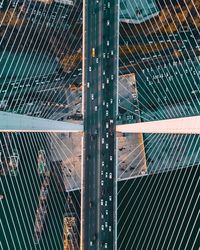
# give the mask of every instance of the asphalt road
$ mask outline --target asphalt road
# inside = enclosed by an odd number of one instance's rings
[[[116,106],[115,100],[116,94],[117,67],[116,52],[116,41],[115,37],[116,31],[116,21],[117,13],[112,6],[115,6],[115,1],[106,1],[88,1],[86,6],[86,37],[85,42],[86,46],[85,55],[85,77],[84,81],[85,95],[85,108],[85,118],[84,125],[85,135],[84,167],[83,220],[83,239],[82,243],[83,249],[113,249],[115,241],[114,236],[116,222],[114,218],[115,197],[113,193],[115,189],[115,134],[115,128]]]

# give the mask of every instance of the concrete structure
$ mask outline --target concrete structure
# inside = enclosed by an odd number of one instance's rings
[[[79,132],[83,130],[83,126],[79,124],[64,122],[57,121],[46,119],[17,114],[6,112],[4,112],[0,111],[0,131],[3,132],[55,132],[53,133],[60,132]]]
[[[191,117],[187,117],[174,119],[160,120],[161,121],[146,122],[130,124],[121,125],[117,126],[117,130],[118,132],[129,133],[155,133],[180,134],[200,134],[200,116],[195,116]]]

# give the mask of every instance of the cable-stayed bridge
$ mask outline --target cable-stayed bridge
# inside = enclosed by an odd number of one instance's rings
[[[0,77],[1,187],[1,199],[3,211],[3,244],[9,249],[32,249],[35,241],[35,247],[47,249],[131,249],[151,249],[162,247],[174,249],[184,244],[191,249],[196,249],[197,243],[195,212],[197,206],[195,200],[198,185],[199,149],[200,73],[199,54],[199,6],[198,1],[176,3],[169,1],[164,4],[157,1],[144,1],[131,3],[127,1],[118,1],[76,1],[70,2],[37,1],[33,2],[19,1],[3,2],[1,6],[1,73]],[[158,221],[164,227],[161,231]],[[187,234],[190,226],[192,234]],[[191,200],[187,200],[190,191]],[[187,216],[187,225],[183,222]],[[56,224],[52,221],[57,217]],[[184,235],[188,235],[187,242]]]

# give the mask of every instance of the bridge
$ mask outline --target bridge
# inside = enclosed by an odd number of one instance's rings
[[[66,194],[68,207],[64,221],[71,225],[65,226],[64,238],[66,247],[67,241],[72,248],[73,243],[82,249],[123,249],[124,238],[118,247],[117,225],[118,195],[117,186],[124,181],[128,183],[136,179],[147,179],[156,174],[161,175],[165,172],[199,165],[200,104],[199,77],[199,26],[187,24],[193,28],[185,31],[183,26],[184,20],[180,19],[180,26],[173,29],[166,16],[162,24],[163,15],[158,16],[158,7],[143,18],[136,5],[132,6],[137,13],[130,24],[119,21],[120,2],[116,0],[91,1],[83,0],[83,13],[77,14],[82,4],[70,5],[77,17],[72,30],[73,19],[71,15],[68,19],[72,33],[70,37],[65,37],[66,27],[65,23],[49,28],[46,38],[42,25],[36,41],[38,54],[47,49],[46,42],[52,32],[51,48],[47,53],[54,55],[58,66],[53,73],[42,75],[29,72],[29,78],[19,74],[1,74],[0,84],[0,122],[1,144],[0,155],[1,177],[5,178],[2,191],[6,193],[7,177],[11,184],[18,181],[28,186],[29,175],[25,172],[35,166],[36,154],[41,161],[41,152],[49,168],[47,172],[51,177],[51,187],[48,191],[56,201],[54,206],[63,211],[66,203],[60,204],[62,193]],[[39,174],[34,168],[30,174],[36,182],[37,187],[42,189],[45,181],[42,169]],[[30,230],[32,224],[40,224],[40,204],[31,225],[28,220]],[[153,25],[154,18],[159,18],[160,26],[164,29],[156,32]],[[80,43],[79,29],[83,24],[83,48],[77,48]],[[67,6],[60,1],[55,7],[63,13]],[[45,206],[44,223],[41,227],[45,236],[45,222],[49,215]],[[11,60],[9,68],[15,68],[15,63],[19,64],[20,60],[9,59],[9,55],[7,61]],[[76,192],[81,195],[81,205],[75,196],[72,201],[70,197]],[[40,4],[38,3],[34,13],[39,21]],[[24,6],[20,6],[19,20],[24,18]],[[74,206],[73,202],[81,209],[81,219]],[[37,245],[43,241],[42,232],[37,239]],[[144,233],[137,243],[143,246],[142,239],[147,237]],[[65,47],[63,42],[69,46],[74,43],[76,49]],[[18,42],[23,40],[20,33],[17,29]],[[45,20],[50,15],[44,12],[41,18]],[[121,18],[125,20],[128,9],[125,14],[121,12]],[[35,21],[30,19],[31,25],[23,27],[32,27]],[[21,49],[12,47],[19,55]],[[146,23],[149,19],[153,20],[147,28]],[[144,9],[144,1],[141,1],[140,9]],[[13,34],[5,32],[5,39]],[[33,198],[39,189],[31,193]],[[27,32],[27,41],[32,36]],[[36,206],[30,201],[33,211]],[[48,64],[48,58],[44,56],[44,61]],[[11,45],[5,44],[5,51]],[[47,19],[45,28],[50,26]],[[182,149],[185,155],[179,155]],[[55,17],[52,9],[51,18]],[[28,208],[25,215],[28,219]],[[53,188],[57,190],[53,196]],[[120,123],[120,117],[125,118]],[[31,5],[31,12],[35,7]],[[129,146],[125,145],[129,139]],[[16,191],[12,191],[17,198]],[[124,224],[119,233],[123,231]],[[3,59],[4,49],[1,56]]]

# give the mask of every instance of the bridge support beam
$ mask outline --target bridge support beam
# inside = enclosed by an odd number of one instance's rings
[[[119,125],[117,127],[117,132],[128,133],[163,133],[172,134],[170,133],[177,134],[200,134],[200,116],[191,116],[193,117],[188,117],[172,119],[162,120],[158,121],[146,122],[129,124]]]
[[[0,111],[0,132],[52,132],[56,133],[65,132],[79,132],[83,130],[83,126],[79,124],[70,123],[68,122],[64,122],[46,119],[34,117],[23,115],[13,113],[5,112]]]

